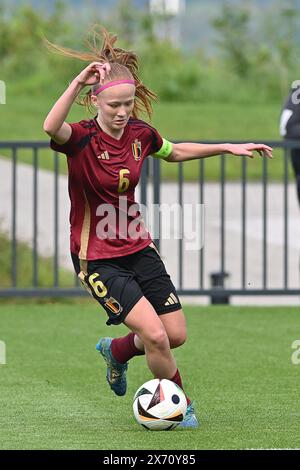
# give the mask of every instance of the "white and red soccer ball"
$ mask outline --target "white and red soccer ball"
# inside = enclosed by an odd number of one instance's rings
[[[143,384],[137,391],[134,396],[133,407],[134,415],[138,423],[147,429],[152,430],[169,430],[173,429],[182,422],[185,416],[187,408],[187,402],[186,397],[182,389],[173,382],[166,379],[153,379]]]

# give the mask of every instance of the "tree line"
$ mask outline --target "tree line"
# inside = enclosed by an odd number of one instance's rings
[[[91,12],[90,18],[74,22],[68,19],[68,8],[63,1],[59,0],[51,11],[36,10],[28,5],[9,10],[0,5],[0,79],[13,84],[22,85],[22,91],[35,94],[45,87],[54,94],[64,87],[83,67],[83,63],[57,55],[48,51],[43,42],[43,36],[59,44],[77,49],[83,49],[88,24],[99,23],[111,31],[118,34],[120,46],[128,47],[136,51],[140,57],[142,78],[159,96],[162,101],[193,102],[215,101],[244,103],[265,102],[280,102],[287,93],[292,81],[300,78],[298,74],[300,57],[297,53],[297,44],[299,40],[299,13],[295,0],[279,1],[272,2],[272,7],[258,19],[248,4],[224,4],[211,23],[215,33],[215,52],[210,55],[199,47],[190,52],[186,52],[183,47],[177,47],[166,38],[160,40],[155,31],[164,27],[170,19],[167,15],[150,15],[136,10],[130,0],[120,0],[110,17],[103,20],[97,12]]]

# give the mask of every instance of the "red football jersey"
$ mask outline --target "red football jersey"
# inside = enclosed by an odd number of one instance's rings
[[[157,152],[163,145],[163,139],[156,130],[144,121],[131,118],[124,129],[122,137],[118,140],[101,130],[96,119],[86,120],[71,124],[72,132],[70,139],[64,144],[60,145],[51,140],[51,148],[67,155],[69,178],[69,192],[71,203],[70,221],[71,229],[70,237],[71,251],[83,260],[104,259],[128,255],[141,250],[152,242],[150,235],[145,227],[137,207],[135,199],[135,188],[139,181],[143,162],[146,157]]]

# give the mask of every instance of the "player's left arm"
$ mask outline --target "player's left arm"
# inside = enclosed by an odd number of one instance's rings
[[[169,142],[168,151],[168,155],[160,155],[166,162],[181,162],[225,154],[231,154],[239,156],[247,156],[254,159],[254,151],[258,152],[262,156],[269,158],[272,158],[272,148],[264,144],[257,144],[253,143],[239,144],[224,143],[218,144],[184,143],[173,143]],[[159,156],[160,151],[154,156]]]

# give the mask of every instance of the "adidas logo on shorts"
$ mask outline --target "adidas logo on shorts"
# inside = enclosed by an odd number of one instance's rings
[[[179,302],[176,296],[172,293],[171,292],[167,300],[164,305],[167,306],[172,305],[178,303],[179,303]]]

